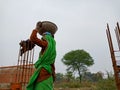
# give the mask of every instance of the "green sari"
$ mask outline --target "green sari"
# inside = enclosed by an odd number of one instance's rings
[[[51,65],[52,64],[55,62],[56,54],[56,43],[54,39],[51,35],[46,35],[42,38],[45,39],[48,43],[47,47],[44,53],[42,54],[44,55],[40,55],[38,60],[36,61],[34,65],[35,65],[36,70],[32,76],[31,77],[27,87],[27,90],[53,90],[53,84],[52,86],[53,82],[53,77],[52,76],[47,79],[40,82],[38,82],[36,83],[35,81],[37,78],[41,69],[44,68],[48,71],[48,73],[52,74],[52,70]]]
[[[53,77],[52,76],[47,79],[41,82],[37,82],[34,87],[34,90],[53,90]]]

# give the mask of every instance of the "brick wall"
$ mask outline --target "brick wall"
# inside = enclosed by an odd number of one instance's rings
[[[17,67],[15,66],[9,66],[7,67],[0,67],[0,83],[12,83],[13,82],[15,78],[16,72]]]
[[[11,84],[12,83],[23,82],[27,83],[28,82],[31,75],[28,73],[31,71],[27,70],[31,67],[29,65],[29,68],[24,69],[24,72],[23,69],[19,68],[19,70],[17,66],[8,66],[6,67],[0,67],[0,90],[5,89],[3,88],[7,88],[5,90],[9,89]],[[32,70],[32,74],[34,70],[33,68],[33,65],[31,65]]]

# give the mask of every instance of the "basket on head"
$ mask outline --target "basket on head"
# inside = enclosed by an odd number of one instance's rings
[[[40,25],[39,33],[42,35],[43,33],[48,32],[52,34],[53,36],[55,34],[58,28],[57,28],[56,24],[52,23],[54,22],[46,21],[42,21]]]

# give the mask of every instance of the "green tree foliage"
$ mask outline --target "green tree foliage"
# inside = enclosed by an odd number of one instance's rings
[[[64,79],[64,75],[61,73],[56,73],[56,82],[62,81]]]
[[[72,51],[71,51],[67,53],[63,56],[62,61],[66,66],[67,64],[68,69],[67,67],[67,71],[73,71],[71,72],[78,71],[80,81],[81,83],[82,73],[84,72],[88,69],[86,68],[94,64],[94,60],[93,59],[88,52],[87,52],[83,50],[74,50]]]
[[[67,73],[65,75],[66,80],[69,82],[75,79],[74,78],[72,71],[71,73],[71,71],[67,71]]]
[[[103,73],[101,72],[93,73],[89,72],[85,72],[83,76],[84,80],[85,81],[89,81],[96,82],[103,79]]]

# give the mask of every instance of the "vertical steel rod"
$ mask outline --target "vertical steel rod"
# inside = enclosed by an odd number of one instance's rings
[[[31,50],[26,51],[26,52],[21,55],[21,51],[22,47],[20,44],[20,47],[18,57],[17,67],[16,71],[16,75],[14,81],[17,85],[18,82],[22,87],[22,90],[25,90],[27,84],[31,75],[32,75],[33,69],[33,65],[32,67],[33,63],[34,53],[34,48],[33,48],[32,47],[32,43],[27,42],[30,43],[25,45],[27,45],[26,48],[32,48]]]
[[[116,62],[115,52],[113,46],[112,40],[109,28],[109,26],[107,23],[106,35],[107,33],[108,42],[111,55],[111,59],[112,59],[113,66],[115,77],[117,89],[120,90],[120,85],[119,72],[120,72]],[[115,28],[116,37],[119,49],[120,49],[120,32],[118,30],[119,26],[118,28],[118,24],[116,30]]]

